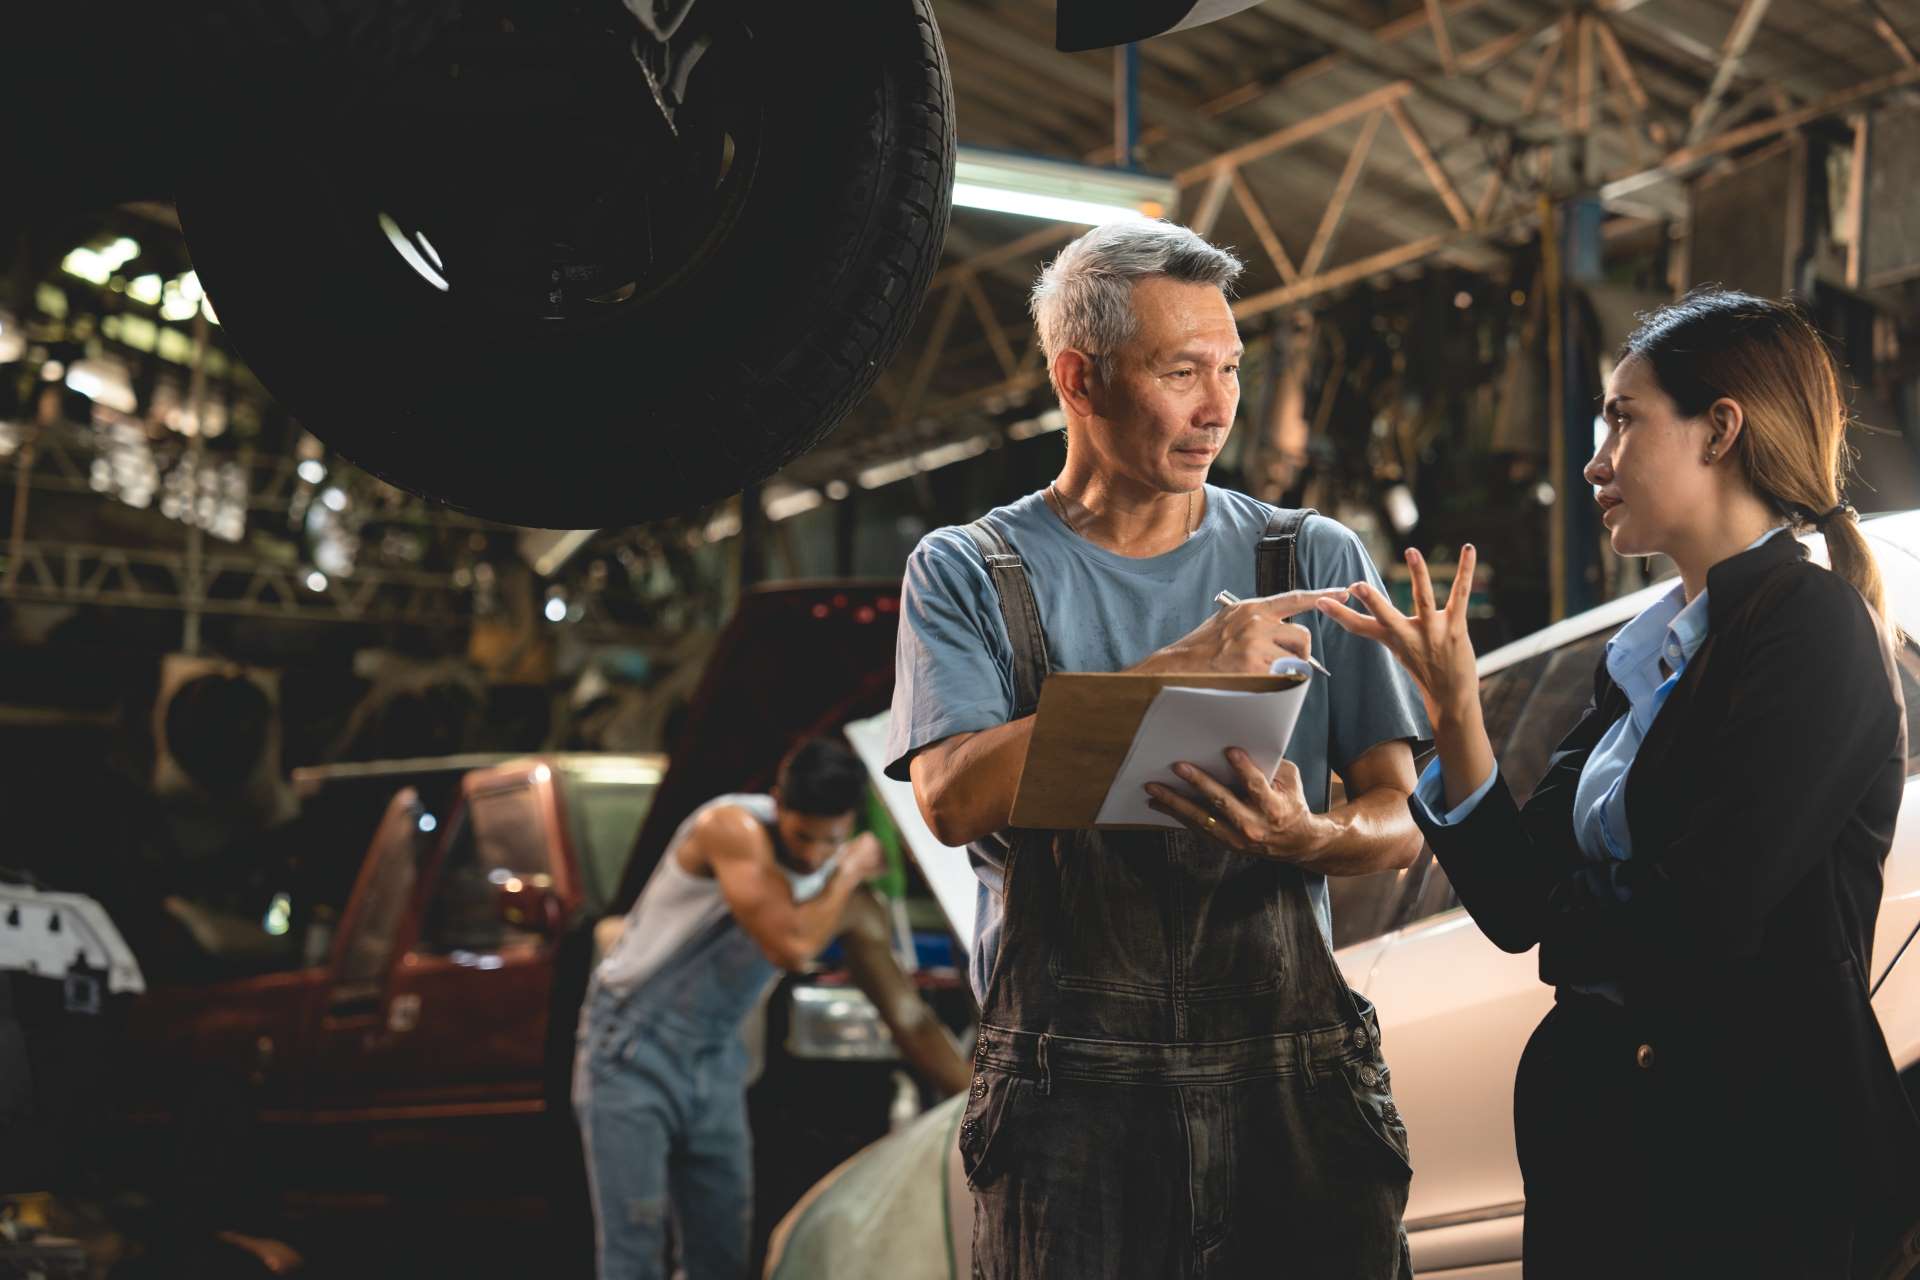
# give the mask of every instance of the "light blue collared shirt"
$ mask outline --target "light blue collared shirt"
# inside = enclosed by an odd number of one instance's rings
[[[1685,668],[1706,637],[1709,615],[1705,589],[1689,603],[1680,584],[1625,625],[1606,645],[1605,660],[1609,676],[1629,699],[1629,712],[1611,725],[1583,764],[1572,810],[1576,842],[1592,865],[1586,871],[1592,890],[1626,899],[1626,890],[1608,872],[1608,862],[1630,858],[1632,848],[1625,801],[1626,781],[1640,745]],[[1413,799],[1436,826],[1461,823],[1489,793],[1498,774],[1498,766],[1467,799],[1441,817],[1435,807],[1444,801],[1444,779],[1437,754],[1422,775]],[[1770,530],[1745,548],[1752,551],[1783,527]],[[1580,988],[1617,996],[1612,988]]]

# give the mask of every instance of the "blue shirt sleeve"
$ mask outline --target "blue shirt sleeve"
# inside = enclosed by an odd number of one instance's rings
[[[1437,755],[1422,773],[1412,799],[1423,811],[1423,816],[1435,826],[1451,826],[1463,821],[1471,815],[1490,791],[1499,775],[1497,763],[1486,779],[1468,798],[1441,817],[1435,807],[1444,802],[1445,789],[1441,763]]]
[[[903,582],[893,695],[887,750],[887,775],[905,781],[912,754],[952,735],[995,727],[1010,720],[1013,712],[1012,655],[995,591],[983,561],[964,531],[941,528],[923,538],[908,559]]]
[[[1418,689],[1383,645],[1351,634],[1317,613],[1304,618],[1314,632],[1315,653],[1333,674],[1326,682],[1329,701],[1329,764],[1344,777],[1350,764],[1375,746],[1392,741],[1427,741],[1432,737]],[[1365,580],[1385,593],[1385,584],[1357,536],[1335,520],[1311,518],[1302,530],[1301,583],[1304,588],[1343,587]]]

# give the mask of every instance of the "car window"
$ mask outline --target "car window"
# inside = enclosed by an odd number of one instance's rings
[[[1482,681],[1483,714],[1489,737],[1504,771],[1506,754],[1518,732],[1532,692],[1551,663],[1551,655],[1537,655],[1507,667]],[[1430,847],[1424,845],[1409,886],[1409,891],[1396,925],[1403,925],[1434,916],[1458,906],[1458,899]]]
[[[372,846],[360,896],[344,940],[334,994],[336,1010],[375,994],[385,975],[398,926],[413,893],[422,846],[418,829],[418,795],[409,788],[396,795]]]
[[[1576,723],[1592,698],[1594,673],[1612,632],[1602,632],[1565,645],[1534,661],[1543,664],[1527,680],[1516,719],[1498,755],[1501,773],[1517,805],[1525,803],[1543,776],[1552,752]]]
[[[1359,877],[1333,877],[1329,881],[1333,913],[1335,949],[1356,943],[1455,906],[1450,887],[1434,861],[1430,848],[1424,847],[1409,868]],[[1507,668],[1481,681],[1484,722],[1497,749],[1505,741],[1522,711],[1535,674],[1547,663],[1544,655]],[[1424,771],[1432,758],[1431,750],[1417,759],[1416,768]],[[1345,794],[1337,790],[1332,803],[1342,803]]]
[[[567,796],[573,837],[587,881],[586,889],[589,902],[596,909],[606,903],[616,891],[644,819],[657,792],[657,782],[585,782],[574,785]]]
[[[486,955],[538,942],[539,934],[510,925],[503,916],[500,903],[502,889],[518,880],[540,889],[552,886],[546,834],[537,794],[525,784],[476,793],[460,819],[432,891],[415,951],[446,956],[458,952]]]

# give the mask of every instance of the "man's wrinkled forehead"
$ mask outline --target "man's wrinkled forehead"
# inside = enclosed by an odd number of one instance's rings
[[[1158,361],[1185,356],[1197,359],[1236,359],[1244,351],[1230,305],[1221,289],[1212,285],[1177,282],[1163,277],[1139,282],[1133,290],[1134,309],[1140,326],[1133,346],[1143,358]]]

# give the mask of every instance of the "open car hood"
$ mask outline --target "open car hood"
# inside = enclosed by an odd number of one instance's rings
[[[889,713],[883,713],[847,724],[843,730],[848,741],[867,768],[873,786],[894,823],[909,856],[913,858],[942,909],[952,933],[964,949],[972,947],[978,885],[970,866],[966,849],[942,844],[933,834],[918,810],[911,783],[888,778],[883,770],[887,762],[886,743]]]

